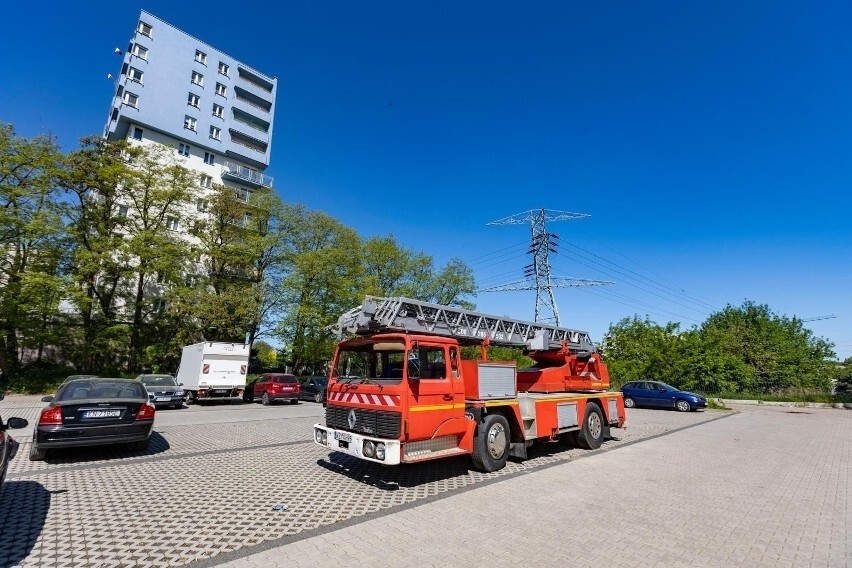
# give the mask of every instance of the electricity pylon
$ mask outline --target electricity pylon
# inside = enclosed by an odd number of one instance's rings
[[[614,284],[612,281],[593,280],[574,278],[552,277],[549,255],[558,253],[558,236],[547,231],[546,222],[589,218],[588,214],[542,209],[536,209],[517,214],[487,223],[487,226],[498,226],[530,223],[531,229],[531,245],[528,252],[532,257],[532,264],[524,266],[524,280],[507,284],[480,289],[480,292],[493,292],[535,290],[536,294],[535,307],[535,321],[553,323],[557,326],[561,325],[560,318],[553,291],[554,288],[579,287]],[[552,315],[548,318],[542,318],[543,309],[548,309]]]

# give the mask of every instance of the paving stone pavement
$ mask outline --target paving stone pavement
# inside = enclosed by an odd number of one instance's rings
[[[406,508],[310,536],[302,535],[257,547],[264,550],[246,556],[247,550],[197,563],[199,567],[217,565],[233,568],[257,568],[283,566],[546,566],[565,564],[576,566],[696,566],[839,567],[852,565],[852,508],[849,501],[852,484],[852,413],[840,410],[742,407],[740,414],[631,445],[573,460],[436,499],[427,499]]]
[[[469,459],[459,458],[395,468],[387,468],[332,454],[312,443],[312,424],[322,416],[322,406],[309,404],[268,409],[257,405],[160,412],[154,425],[160,437],[150,453],[138,454],[115,448],[69,450],[36,464],[26,460],[27,442],[23,439],[0,497],[0,566],[173,566],[256,550],[282,542],[282,538],[297,538],[423,501],[437,498],[574,459],[589,453],[555,444],[539,446],[527,462],[511,462],[503,471],[485,475],[471,470]],[[631,426],[603,447],[612,448],[718,418],[725,413],[687,413],[635,410],[630,413]],[[24,409],[41,407],[12,397],[0,403],[0,412],[5,418]],[[272,505],[286,503],[286,511],[273,511]]]

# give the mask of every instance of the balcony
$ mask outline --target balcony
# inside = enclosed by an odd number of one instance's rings
[[[238,86],[235,86],[234,90],[235,94],[235,101],[241,102],[250,106],[261,110],[267,113],[271,111],[272,106],[271,102],[249,91]]]
[[[273,178],[245,166],[241,166],[230,162],[224,162],[222,169],[222,176],[241,182],[252,184],[258,187],[265,187],[271,189],[273,186]]]
[[[274,84],[265,78],[241,66],[238,69],[238,77],[244,81],[251,84],[254,87],[271,94],[274,88]]]
[[[265,132],[245,122],[238,120],[232,120],[228,126],[231,133],[242,139],[235,142],[243,142],[250,146],[255,146],[257,150],[265,153],[267,147],[270,139],[269,135]]]

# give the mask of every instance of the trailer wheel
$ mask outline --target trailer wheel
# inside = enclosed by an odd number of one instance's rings
[[[627,408],[634,408],[635,406],[635,400],[629,397],[625,397],[624,400],[624,406]]]
[[[502,469],[507,462],[510,445],[510,435],[509,424],[504,416],[497,414],[489,414],[479,427],[479,431],[474,441],[474,451],[472,455],[472,460],[476,469],[485,472],[492,472]]]
[[[583,422],[581,429],[576,435],[577,446],[589,450],[599,449],[603,442],[605,427],[605,423],[602,412],[599,406],[593,402],[589,402],[586,406]]]
[[[264,392],[261,398],[261,401],[264,406],[269,406],[271,402],[270,398],[266,392]]]

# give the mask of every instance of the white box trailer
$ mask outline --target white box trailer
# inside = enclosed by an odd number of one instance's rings
[[[177,379],[186,393],[186,403],[190,404],[200,400],[241,398],[245,389],[249,361],[250,349],[249,344],[217,342],[207,342],[184,346],[177,374]]]

